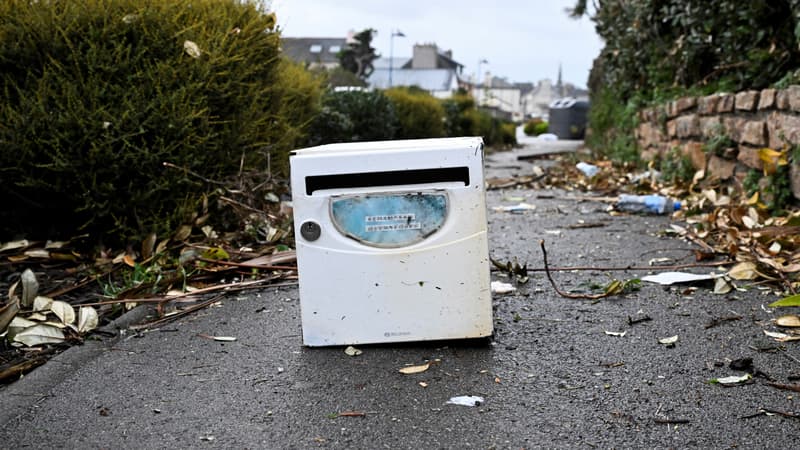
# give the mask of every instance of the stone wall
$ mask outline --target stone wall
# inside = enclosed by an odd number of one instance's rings
[[[741,182],[751,169],[762,170],[762,162],[758,155],[759,149],[767,147],[777,150],[800,145],[800,86],[791,86],[786,89],[770,89],[745,91],[734,94],[723,93],[700,97],[684,97],[656,107],[647,108],[639,112],[640,122],[635,134],[644,159],[648,160],[676,148],[691,159],[694,168],[706,170],[707,175],[724,180],[737,180]],[[790,169],[791,185],[794,196],[800,200],[800,161],[793,161]]]

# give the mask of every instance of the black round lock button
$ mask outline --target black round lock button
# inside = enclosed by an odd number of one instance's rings
[[[311,221],[307,221],[301,225],[300,230],[301,235],[305,240],[310,241],[314,241],[319,238],[321,233],[321,229],[319,225],[315,222]]]

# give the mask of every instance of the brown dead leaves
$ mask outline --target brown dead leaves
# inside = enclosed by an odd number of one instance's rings
[[[733,278],[741,282],[767,284],[792,293],[800,292],[800,210],[794,209],[780,216],[772,215],[756,194],[748,197],[737,183],[722,183],[710,177],[703,171],[698,171],[689,183],[672,183],[659,179],[652,163],[646,171],[629,166],[617,166],[608,161],[589,161],[600,169],[595,176],[587,177],[575,168],[573,155],[551,157],[554,163],[544,170],[534,161],[533,173],[522,173],[516,179],[488,180],[488,188],[528,187],[535,189],[559,188],[568,191],[590,192],[596,195],[616,195],[623,192],[640,194],[657,193],[680,200],[684,206],[673,217],[686,223],[672,226],[672,231],[701,247],[695,252],[697,261],[730,260]],[[783,152],[762,152],[765,162],[772,161],[771,168],[786,164]]]

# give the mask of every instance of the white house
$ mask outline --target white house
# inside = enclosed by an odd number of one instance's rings
[[[459,77],[463,69],[463,65],[453,60],[451,51],[440,51],[435,43],[415,44],[413,48],[413,56],[409,58],[380,58],[373,63],[375,69],[366,81],[374,88],[383,89],[400,86],[416,86],[439,98],[449,98],[459,87]]]

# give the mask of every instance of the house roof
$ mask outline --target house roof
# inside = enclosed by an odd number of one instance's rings
[[[505,78],[500,77],[492,76],[488,83],[484,86],[493,89],[520,89],[512,83],[508,82]]]
[[[408,57],[393,57],[391,62],[393,63],[391,65],[394,70],[402,69],[401,68],[412,60]],[[373,66],[376,70],[380,69],[384,69],[388,70],[390,66],[390,58],[380,57],[373,62]]]
[[[346,46],[346,38],[291,38],[283,37],[281,40],[281,47],[284,54],[294,61],[306,63],[339,63],[338,53]]]
[[[519,83],[514,83],[515,87],[519,89],[520,89],[522,95],[524,95],[529,92],[533,91],[535,87],[533,83],[527,82],[517,82]]]
[[[457,82],[455,70],[450,69],[392,69],[392,86],[417,86],[426,91],[450,91]],[[373,88],[385,89],[389,88],[389,69],[380,69],[376,68],[367,80]]]
[[[446,54],[442,53],[443,52],[438,52],[438,57],[440,61],[439,64],[443,64],[446,67],[452,67],[460,71],[463,69],[464,65],[456,61]]]

